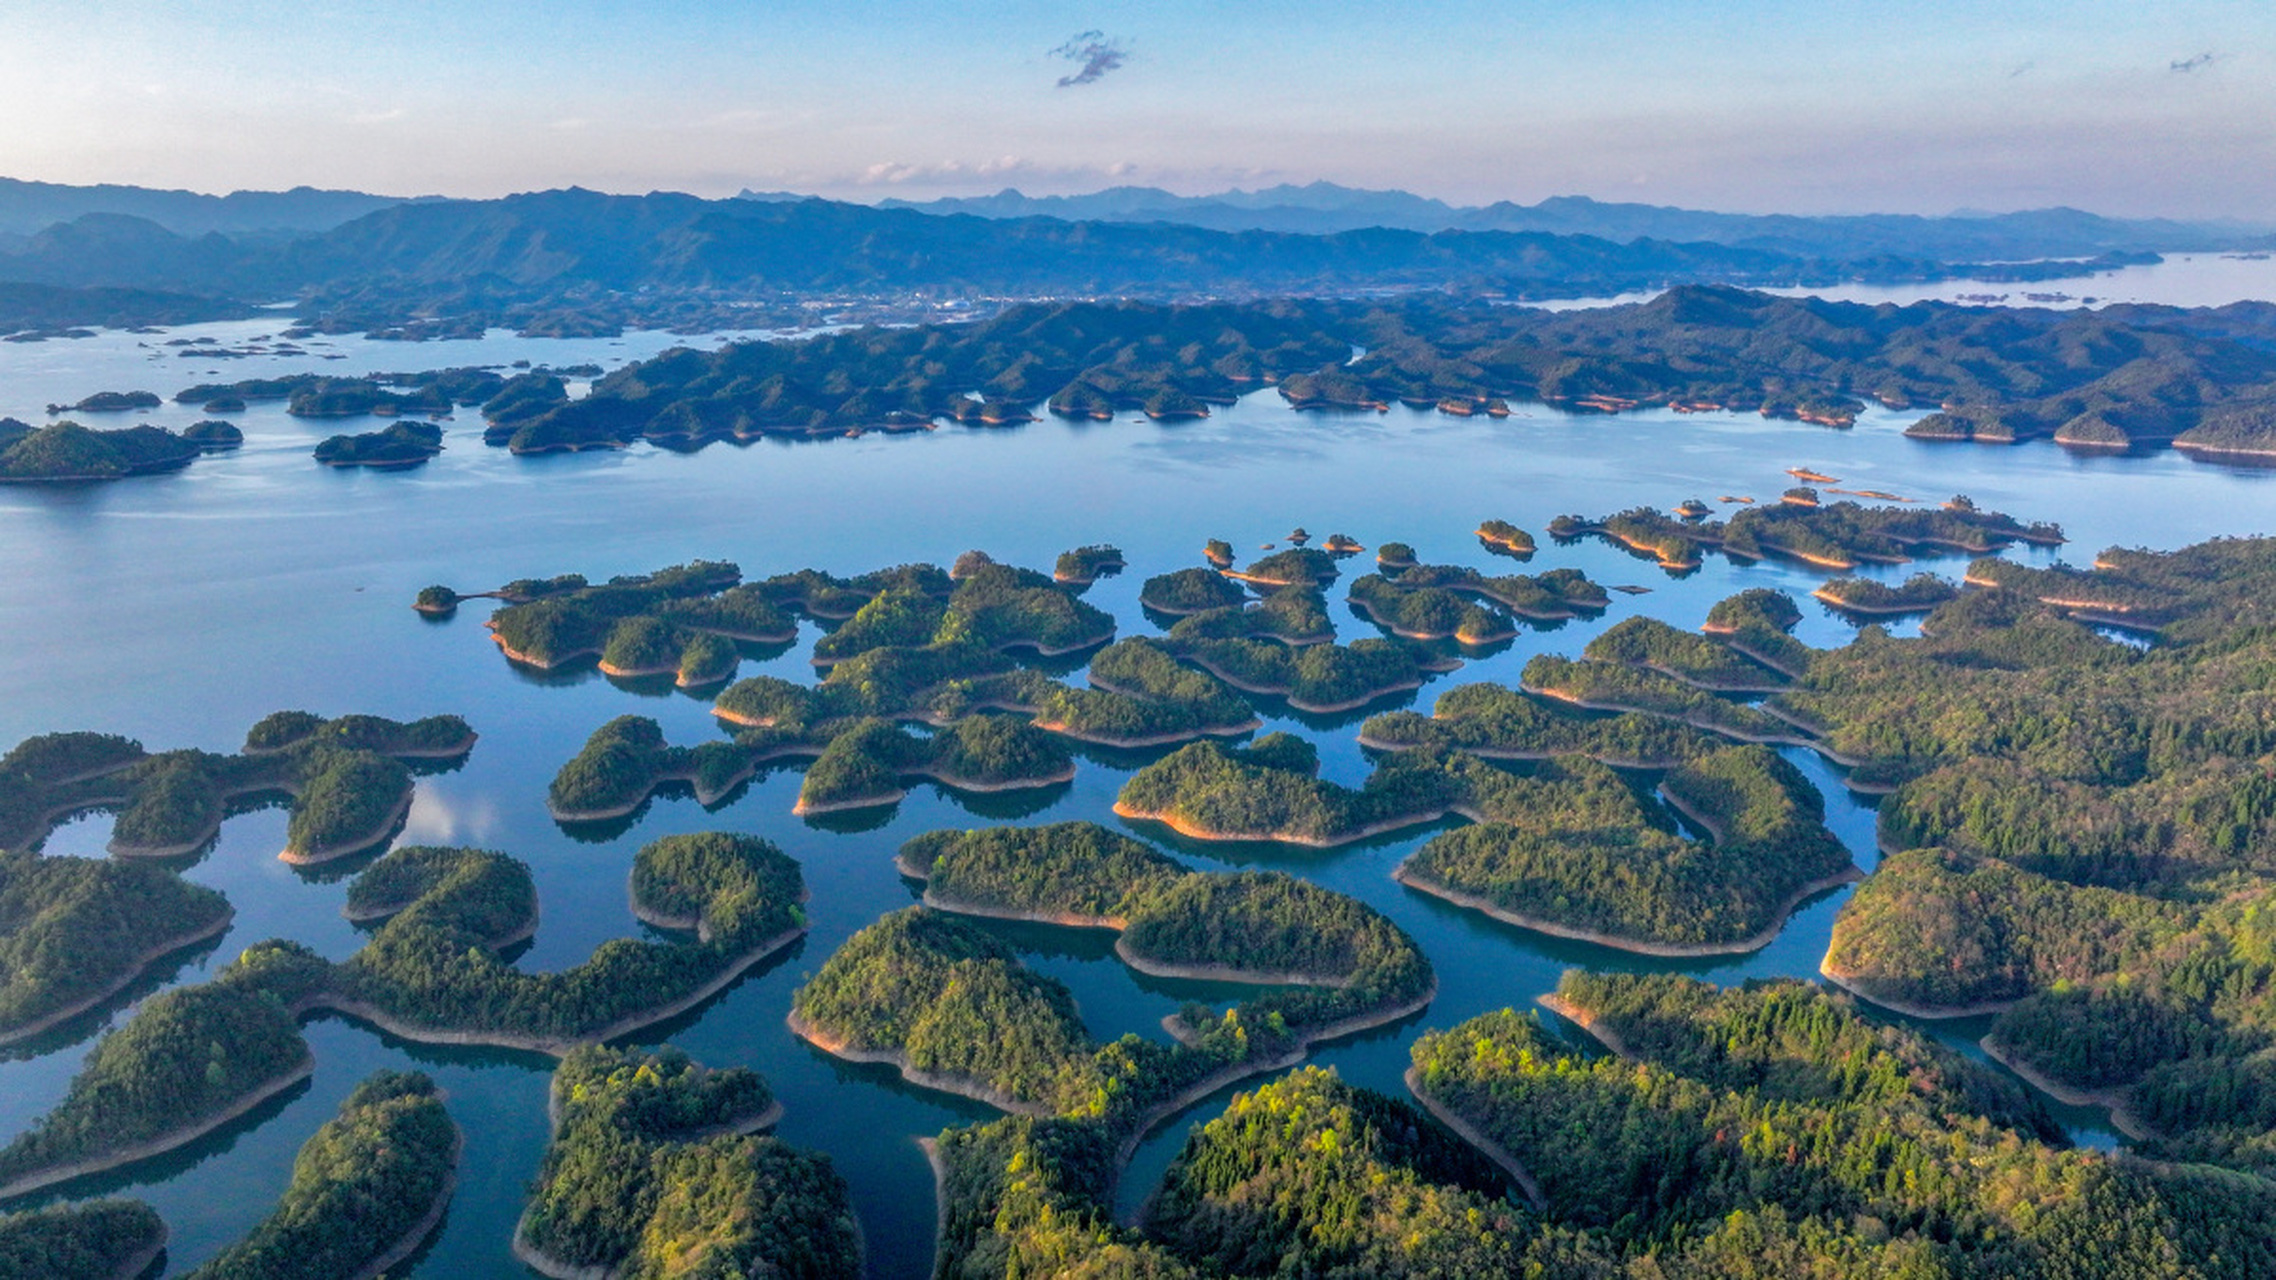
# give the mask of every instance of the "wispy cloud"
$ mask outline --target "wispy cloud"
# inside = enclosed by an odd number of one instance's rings
[[[1052,51],[1052,55],[1078,64],[1078,70],[1059,79],[1056,86],[1063,88],[1093,83],[1126,64],[1128,52],[1120,40],[1107,38],[1102,31],[1094,29],[1077,34]]]
[[[2217,55],[2208,51],[2183,59],[2172,60],[2169,64],[2169,70],[2176,73],[2191,73],[2211,64],[2217,60]]]
[[[2007,78],[2012,79],[2019,78],[2032,71],[2036,65],[2035,60],[2020,63],[2010,70]]]

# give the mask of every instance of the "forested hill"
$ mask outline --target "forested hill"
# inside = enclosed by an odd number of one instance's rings
[[[1442,289],[1512,299],[1591,296],[1684,282],[1778,285],[1938,278],[1986,269],[1889,254],[1801,254],[1714,244],[1495,230],[1423,232],[1377,228],[1316,235],[1167,225],[941,216],[826,201],[709,200],[671,193],[619,197],[571,188],[484,201],[411,202],[383,208],[323,232],[287,239],[178,234],[152,220],[120,213],[91,213],[0,248],[0,281],[163,290],[258,301],[298,297],[307,311],[360,308],[382,316],[442,316],[537,304],[581,308],[627,296],[776,303],[810,297],[994,299],[1081,296],[1160,298],[1343,294]],[[2076,265],[2005,267],[2011,279],[2077,272]]]

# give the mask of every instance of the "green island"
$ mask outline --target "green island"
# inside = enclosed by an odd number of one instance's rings
[[[1431,576],[1409,560],[1407,571],[1395,579],[1381,574],[1364,575],[1350,583],[1348,599],[1378,625],[1386,627],[1399,637],[1422,640],[1453,639],[1466,646],[1485,646],[1515,637],[1518,631],[1508,615],[1468,599],[1441,585],[1419,585],[1419,579]],[[1408,584],[1409,574],[1418,578],[1418,585]]]
[[[354,378],[304,374],[195,385],[178,391],[172,398],[178,404],[205,406],[216,413],[215,405],[233,403],[240,409],[249,402],[285,400],[288,414],[308,418],[431,416],[447,415],[456,406],[495,406],[507,412],[548,378],[543,374],[520,374],[510,379],[493,370],[475,366],[415,372],[383,372]]]
[[[1037,827],[930,832],[904,844],[896,859],[902,874],[925,883],[925,905],[942,911],[1117,931],[1116,954],[1129,966],[1152,975],[1375,992],[1395,991],[1410,999],[1419,988],[1408,971],[1421,960],[1412,943],[1389,922],[1354,900],[1285,875],[1258,873],[1206,874],[1195,872],[1140,842],[1086,821]],[[1365,992],[1312,1002],[1297,994],[1267,1002],[1288,1024],[1309,1025],[1339,1022],[1367,1004]]]
[[[1227,569],[1222,572],[1229,578],[1263,588],[1279,588],[1299,585],[1321,587],[1335,579],[1339,573],[1335,557],[1323,550],[1300,546],[1293,546],[1260,559],[1239,570]]]
[[[492,1046],[562,1056],[577,1048],[620,1037],[694,1008],[805,933],[804,886],[798,865],[765,840],[722,832],[657,839],[636,853],[629,887],[635,917],[691,936],[674,942],[610,939],[576,967],[534,975],[514,969],[498,953],[535,933],[538,901],[527,865],[501,853],[463,848],[407,847],[388,852],[350,882],[345,911],[355,921],[377,924],[362,949],[335,965],[294,941],[272,940],[251,946],[212,982],[161,992],[98,1042],[61,1102],[0,1152],[0,1199],[160,1155],[229,1123],[304,1080],[315,1065],[297,1020],[328,1009],[423,1043]]]
[[[1188,568],[1148,578],[1142,585],[1139,599],[1144,608],[1160,613],[1179,616],[1241,606],[1249,598],[1242,586],[1218,572],[1199,568]]]
[[[314,447],[313,456],[318,463],[335,468],[364,467],[376,469],[402,469],[419,465],[443,451],[443,429],[435,425],[411,422],[398,422],[378,431],[331,436]]]
[[[1577,569],[1556,569],[1537,575],[1486,575],[1467,567],[1418,565],[1402,570],[1394,585],[1399,592],[1420,592],[1427,588],[1438,588],[1458,594],[1479,597],[1510,612],[1535,621],[1550,622],[1592,615],[1607,608],[1610,598],[1606,591]]]
[[[1576,660],[1543,653],[1529,660],[1520,675],[1523,691],[1589,710],[1640,713],[1659,716],[1740,741],[1777,744],[1817,745],[1798,725],[1762,710],[1712,694],[1688,681],[1651,668],[1610,661]]]
[[[1615,1052],[1595,1057],[1562,1044],[1536,1017],[1503,1010],[1424,1037],[1413,1046],[1409,1086],[1420,1101],[1533,1184],[1544,1223],[1584,1233],[1588,1240],[1643,1274],[1885,1276],[2184,1274],[2243,1278],[2276,1266],[2276,1188],[2207,1167],[2121,1159],[2059,1146],[2059,1131],[2017,1085],[1934,1045],[1918,1033],[1867,1022],[1847,1000],[1794,981],[1760,982],[1725,991],[1680,976],[1569,974],[1550,1003]]]
[[[413,1253],[438,1226],[454,1189],[461,1137],[432,1081],[425,1074],[382,1071],[359,1083],[335,1115],[304,1144],[294,1162],[292,1180],[274,1212],[245,1237],[187,1275],[193,1280],[285,1280],[312,1275],[374,1279]]]
[[[1488,550],[1522,559],[1530,557],[1536,550],[1536,542],[1532,534],[1504,520],[1488,519],[1478,526],[1474,534]]]
[[[1670,806],[1707,831],[1709,840],[1684,840],[1667,816],[1643,805],[1619,776],[1600,763],[1579,758],[1540,765],[1532,775],[1496,789],[1488,819],[1435,836],[1398,868],[1395,877],[1408,886],[1532,930],[1648,955],[1691,956],[1750,953],[1772,942],[1793,910],[1808,897],[1860,877],[1847,851],[1824,825],[1823,798],[1793,766],[1761,746],[1727,746],[1698,755],[1665,772],[1658,789]]]
[[[1957,596],[1960,589],[1948,580],[1931,573],[1919,573],[1894,586],[1872,579],[1846,577],[1829,580],[1810,594],[1845,613],[1870,617],[1928,613]]]
[[[1776,692],[1791,682],[1783,673],[1752,660],[1729,644],[1675,628],[1655,618],[1641,615],[1622,620],[1586,643],[1582,652],[1587,660],[1649,670],[1705,691],[1720,693]]]
[[[2217,460],[2257,462],[2276,455],[2276,415],[2265,405],[2239,405],[2205,414],[2196,425],[2184,430],[2173,439],[2173,447],[2187,456]]]
[[[1365,905],[1282,873],[1198,874],[1136,842],[1085,822],[1037,828],[931,832],[904,845],[898,865],[927,882],[928,905],[893,913],[854,936],[795,994],[790,1023],[799,1034],[838,1057],[892,1064],[914,1083],[974,1097],[1018,1116],[1065,1124],[1098,1145],[1103,1171],[1110,1179],[1144,1134],[1170,1113],[1232,1080],[1299,1062],[1312,1043],[1405,1017],[1426,1005],[1437,985],[1427,961],[1405,933]],[[1064,985],[1029,970],[1003,942],[953,912],[1118,928],[1117,954],[1144,970],[1264,984],[1266,990],[1221,1013],[1197,1003],[1164,1020],[1172,1045],[1130,1034],[1103,1045],[1088,1037]]]
[[[176,470],[197,459],[208,446],[205,439],[194,439],[148,424],[98,431],[67,420],[36,429],[13,418],[0,418],[0,482],[100,481]]]
[[[202,452],[214,452],[237,448],[243,444],[244,436],[240,428],[225,421],[207,419],[191,424],[179,433],[183,439],[196,445]]]
[[[1318,847],[1332,847],[1456,814],[1476,822],[1493,821],[1505,804],[1523,806],[1532,781],[1464,752],[1432,749],[1401,751],[1379,761],[1362,787],[1354,789],[1318,778],[1318,749],[1307,740],[1275,732],[1243,747],[1198,741],[1146,766],[1130,778],[1116,800],[1115,813],[1126,818],[1160,822],[1188,838],[1216,841],[1270,841]]]
[[[0,852],[0,1045],[23,1040],[104,1003],[165,958],[222,935],[234,914],[222,893],[189,882],[170,869],[145,863],[44,856],[30,851]]]
[[[1612,716],[1584,715],[1566,709],[1564,703],[1536,698],[1498,684],[1479,683],[1456,686],[1440,696],[1429,716],[1412,710],[1391,711],[1370,718],[1361,726],[1360,745],[1375,750],[1400,751],[1415,749],[1459,751],[1489,759],[1526,761],[1576,756],[1627,769],[1666,769],[1704,751],[1711,742],[1704,734],[1661,717],[1632,712]]]
[[[1088,585],[1100,577],[1119,572],[1127,566],[1122,551],[1110,545],[1099,544],[1083,546],[1061,553],[1054,566],[1053,580],[1070,585]]]
[[[1377,563],[1380,568],[1394,572],[1417,564],[1417,554],[1410,544],[1398,541],[1388,541],[1379,544],[1377,550]]]
[[[1254,602],[1237,601],[1223,606],[1204,609],[1179,618],[1169,631],[1170,641],[1181,643],[1228,639],[1272,640],[1286,645],[1299,646],[1331,643],[1334,638],[1333,624],[1327,612],[1326,597],[1319,588],[1307,583],[1272,589]]]
[[[1801,609],[1789,594],[1772,588],[1750,588],[1714,604],[1700,630],[1744,655],[1794,680],[1805,675],[1813,650],[1790,635],[1802,619]]]
[[[1553,519],[1548,532],[1562,541],[1597,535],[1675,572],[1696,568],[1704,548],[1751,561],[1779,557],[1822,568],[1848,572],[1862,563],[1899,564],[1924,555],[1987,555],[2018,542],[2049,546],[2065,541],[2060,526],[2044,523],[2025,524],[2003,513],[1982,510],[1962,494],[1939,507],[1895,505],[1867,506],[1851,501],[1820,503],[1816,489],[1789,489],[1786,502],[1741,509],[1728,522],[1671,516],[1649,507],[1638,507],[1595,520],[1569,515]]]
[[[1104,1136],[1079,1122],[1018,1116],[943,1133],[931,1147],[941,1186],[942,1226],[935,1274],[1144,1276],[1172,1280],[1259,1274],[1276,1262],[1301,1275],[1612,1275],[1605,1256],[1571,1231],[1536,1231],[1529,1212],[1504,1202],[1504,1177],[1490,1162],[1427,1120],[1411,1104],[1345,1084],[1329,1070],[1303,1068],[1231,1100],[1223,1115],[1195,1128],[1136,1228],[1114,1221],[1114,1164]],[[1569,1269],[1577,1250],[1595,1270]]]
[[[413,773],[404,761],[449,761],[466,755],[476,736],[460,717],[445,715],[407,723],[363,715],[327,720],[301,711],[276,713],[252,727],[242,753],[227,756],[195,749],[148,754],[138,742],[118,736],[83,733],[52,734],[28,740],[0,759],[0,849],[35,846],[65,816],[93,808],[117,811],[109,850],[126,857],[172,857],[194,853],[215,837],[223,820],[242,806],[259,807],[281,796],[290,798],[291,817],[283,860],[307,866],[366,850],[388,838],[408,812],[414,794]]]
[[[604,1275],[631,1280],[702,1276],[773,1276],[852,1280],[863,1274],[863,1245],[846,1184],[827,1158],[754,1133],[772,1125],[782,1112],[763,1079],[747,1068],[709,1069],[672,1047],[643,1051],[592,1046],[569,1053],[555,1071],[549,1097],[552,1137],[514,1236],[515,1257],[542,1274],[562,1278]]]
[[[565,763],[549,788],[548,807],[558,822],[604,821],[633,812],[659,787],[672,782],[691,783],[699,803],[708,807],[719,802],[767,761],[786,758],[811,759],[795,811],[802,814],[892,804],[902,797],[906,779],[927,778],[960,791],[981,792],[1057,785],[1074,776],[1073,757],[1056,737],[1018,718],[976,714],[950,719],[933,732],[921,734],[888,719],[869,717],[793,726],[773,718],[793,697],[767,700],[765,725],[741,730],[734,738],[678,748],[667,744],[655,720],[622,715],[598,728],[578,755]],[[721,694],[729,707],[759,708],[762,693],[803,689],[786,683],[778,691],[746,682]]]
[[[139,1201],[103,1200],[47,1207],[0,1215],[0,1276],[37,1280],[136,1280],[151,1269],[163,1252],[169,1234],[157,1211]]]
[[[1324,643],[1294,647],[1278,640],[1237,638],[1191,638],[1212,615],[1196,615],[1181,622],[1165,639],[1157,642],[1161,650],[1202,669],[1225,684],[1248,693],[1283,697],[1295,710],[1323,714],[1360,708],[1389,694],[1421,687],[1426,674],[1459,666],[1405,640],[1366,637],[1347,645]]]

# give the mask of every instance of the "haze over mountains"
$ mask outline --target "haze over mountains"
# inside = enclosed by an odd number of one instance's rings
[[[1987,272],[1983,264],[2097,256],[2106,264],[2161,250],[2256,247],[2273,241],[2232,228],[2106,219],[2066,209],[1987,217],[1754,217],[1564,199],[1465,210],[1402,192],[1366,192],[1320,184],[1196,199],[1130,187],[1083,197],[1000,196],[893,208],[787,196],[710,200],[683,194],[611,195],[571,188],[488,200],[410,200],[315,189],[230,195],[0,182],[0,228],[58,219],[0,240],[0,283],[47,286],[35,310],[0,313],[0,329],[146,322],[115,293],[77,307],[72,289],[142,290],[243,304],[291,299],[334,326],[381,327],[414,319],[526,325],[534,311],[575,309],[581,325],[798,323],[801,300],[858,298],[892,305],[1047,297],[1193,298],[1440,290],[1513,299],[1588,297],[1687,282],[1770,285],[1916,281]],[[1995,268],[2017,281],[2076,273],[2069,265]],[[179,317],[180,299],[151,304]],[[723,308],[775,307],[776,316]]]

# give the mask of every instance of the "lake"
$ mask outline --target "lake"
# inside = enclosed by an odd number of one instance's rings
[[[1203,540],[1222,536],[1245,555],[1301,527],[1413,544],[1424,559],[1509,572],[1470,532],[1491,517],[1540,533],[1551,518],[1731,494],[1774,500],[1795,465],[1922,500],[1966,492],[1984,506],[2067,526],[2068,548],[2009,554],[2082,563],[2110,543],[2170,548],[2215,535],[2276,532],[2276,473],[2193,462],[2170,452],[2134,457],[1912,442],[1900,434],[1913,415],[1872,409],[1847,431],[1727,414],[1572,415],[1529,404],[1504,421],[1414,411],[1300,416],[1266,390],[1200,423],[1062,422],[821,441],[517,458],[483,445],[471,411],[447,424],[446,453],[408,473],[328,471],[308,456],[322,436],[378,424],[296,421],[274,403],[239,416],[247,445],[173,474],[95,486],[1,488],[0,747],[35,733],[79,727],[130,734],[152,748],[236,749],[251,723],[273,710],[465,715],[483,737],[464,767],[422,779],[403,842],[496,847],[531,864],[544,920],[521,965],[540,971],[573,966],[606,938],[639,934],[624,889],[634,850],[666,833],[725,828],[762,834],[804,864],[812,934],[691,1015],[639,1037],[763,1072],[786,1108],[781,1137],[829,1153],[851,1183],[878,1277],[928,1275],[934,1196],[915,1138],[993,1115],[985,1106],[902,1084],[888,1068],[846,1065],[795,1039],[783,1024],[793,990],[852,933],[916,896],[891,865],[902,840],[938,827],[1091,818],[1155,841],[1198,866],[1280,868],[1373,903],[1417,938],[1438,970],[1441,994],[1423,1014],[1314,1053],[1349,1080],[1395,1094],[1415,1035],[1501,1006],[1527,1006],[1569,966],[1678,969],[1718,981],[1814,974],[1845,889],[1807,905],[1765,951],[1715,962],[1652,961],[1509,928],[1395,885],[1388,874],[1428,830],[1329,851],[1195,845],[1111,816],[1112,797],[1150,753],[1084,752],[1072,784],[970,801],[921,785],[896,807],[806,820],[791,816],[798,771],[769,771],[714,811],[661,796],[606,838],[562,829],[545,812],[546,783],[601,722],[628,711],[656,717],[678,744],[718,733],[703,699],[590,671],[539,678],[508,665],[485,636],[482,600],[437,623],[408,608],[422,585],[485,589],[520,576],[633,573],[701,557],[734,559],[752,579],[811,565],[844,574],[981,547],[1001,560],[1048,569],[1059,550],[1104,541],[1124,549],[1131,568],[1085,596],[1119,617],[1123,636],[1152,633],[1135,600],[1144,577],[1199,563]],[[193,1267],[264,1217],[289,1179],[292,1156],[361,1078],[380,1067],[420,1068],[440,1081],[469,1139],[456,1202],[417,1275],[523,1276],[506,1246],[544,1143],[547,1058],[410,1045],[356,1023],[326,1018],[309,1028],[318,1066],[311,1084],[171,1157],[63,1188],[72,1199],[117,1192],[150,1200],[171,1226],[173,1269]],[[46,402],[314,369],[325,373],[532,361],[613,364],[680,341],[657,333],[612,340],[306,344],[340,357],[181,358],[163,335],[0,346],[0,411],[39,422]],[[1600,629],[1639,611],[1694,629],[1715,600],[1752,585],[1808,592],[1825,576],[1793,565],[1709,561],[1680,578],[1594,540],[1560,548],[1545,539],[1526,572],[1567,565],[1650,594],[1617,595],[1603,619],[1531,631],[1421,689],[1343,716],[1309,717],[1260,699],[1267,724],[1317,741],[1326,776],[1356,786],[1371,767],[1354,740],[1360,719],[1478,679],[1511,683],[1534,652],[1576,653]],[[345,879],[283,865],[284,812],[236,817],[184,874],[226,892],[238,912],[226,938],[144,989],[206,980],[248,943],[283,935],[342,959],[362,938],[339,914]],[[1226,999],[1236,988],[1135,976],[1095,932],[1001,925],[1034,966],[1072,986],[1093,1033],[1162,1035],[1157,1021],[1191,997]],[[13,1135],[56,1101],[115,1008],[0,1056],[0,1128]],[[1793,755],[1829,797],[1829,822],[1864,867],[1874,865],[1873,812],[1812,754]],[[1148,1139],[1121,1188],[1134,1209],[1220,1094]],[[787,652],[751,654],[740,671],[811,680],[811,624]],[[49,852],[101,856],[111,820],[96,814],[59,828]],[[1854,626],[1805,599],[1804,640],[1839,645]],[[259,320],[179,331],[237,348],[280,326]],[[2065,1110],[2082,1141],[2112,1140],[2099,1112]],[[203,414],[171,406],[110,421],[185,424]],[[1342,639],[1376,633],[1331,591]],[[1960,1047],[1983,1029],[1963,1022],[1930,1029]]]

